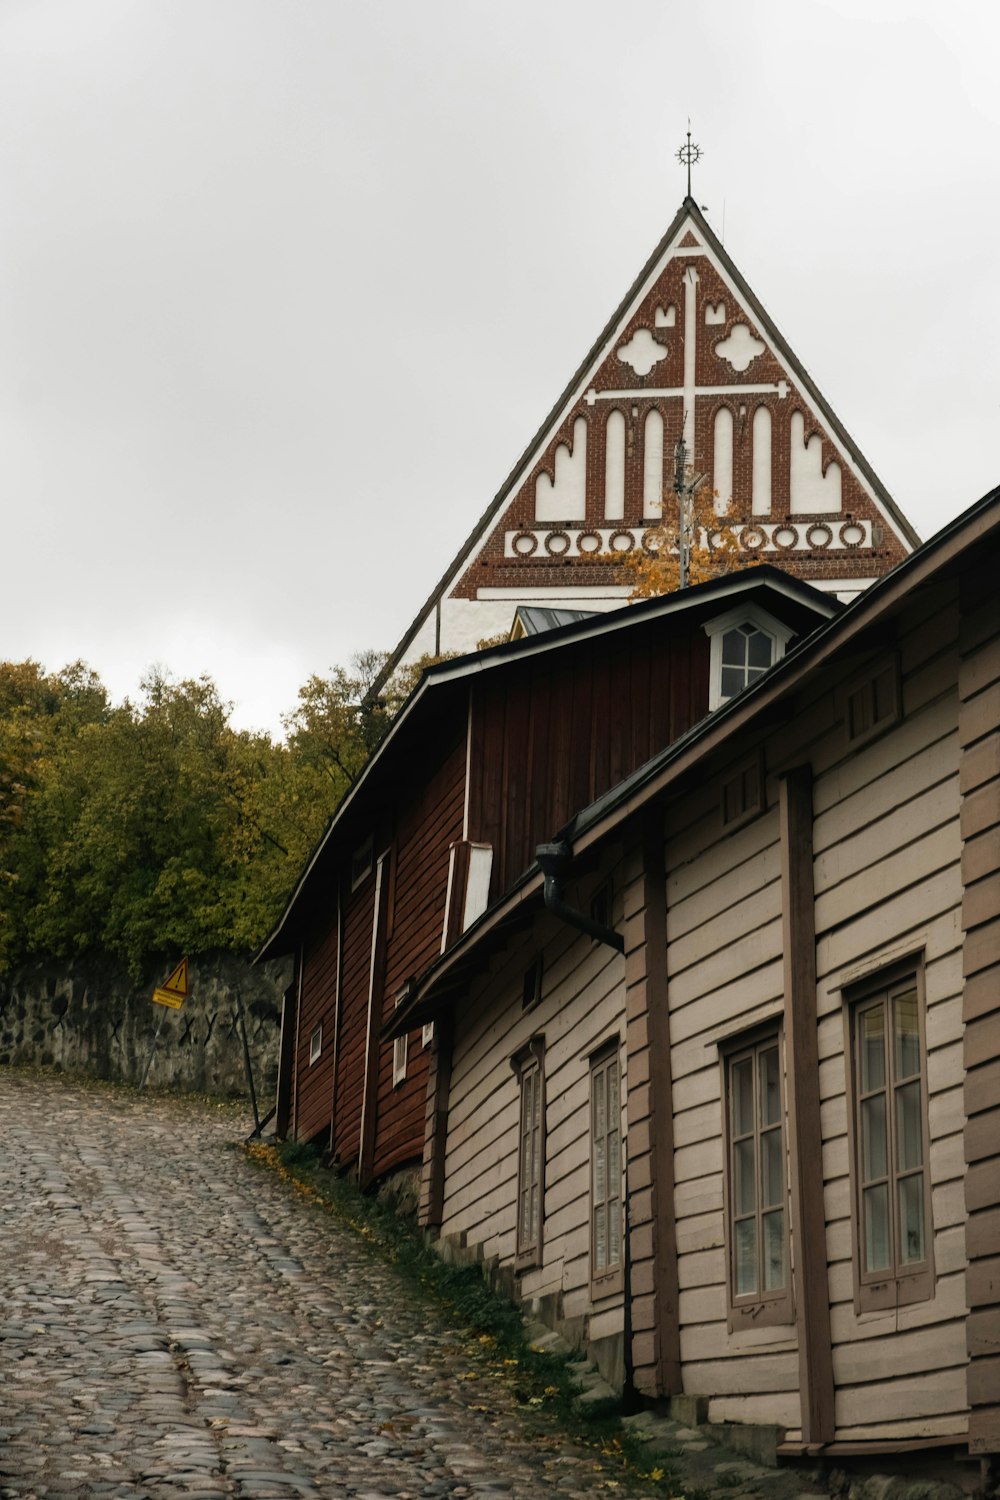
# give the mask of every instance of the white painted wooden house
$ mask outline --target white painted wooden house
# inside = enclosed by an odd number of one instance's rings
[[[512,1286],[648,1397],[704,1396],[710,1420],[774,1424],[784,1431],[781,1453],[880,1454],[930,1446],[982,1456],[1000,1447],[1000,608],[1000,491],[993,492],[753,680],[751,622],[746,622],[745,689],[553,834],[548,883],[536,863],[415,983],[389,1031],[436,1024],[428,1093],[422,1213],[427,1225],[505,1268]],[[592,924],[581,932],[566,908]]]

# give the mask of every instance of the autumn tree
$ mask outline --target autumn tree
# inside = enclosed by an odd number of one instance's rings
[[[717,495],[706,482],[693,483],[689,481],[685,488],[684,503],[686,507],[689,563],[687,583],[693,585],[755,565],[761,560],[753,551],[741,544],[741,523],[734,517],[730,503],[720,504]],[[682,508],[677,493],[668,491],[664,496],[661,522],[645,532],[641,546],[620,558],[633,583],[631,599],[636,600],[676,591],[681,585]]]

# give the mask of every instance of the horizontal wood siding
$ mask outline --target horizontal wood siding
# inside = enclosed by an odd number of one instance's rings
[[[556,668],[549,657],[525,661],[518,673],[492,673],[480,680],[475,691],[470,837],[491,844],[495,851],[492,894],[497,897],[532,863],[536,844],[549,838],[579,810],[670,743],[707,712],[709,644],[702,627],[678,620],[668,628],[631,629],[627,645],[608,636],[562,650]]]
[[[420,786],[420,794],[400,811],[384,987],[381,997],[381,1022],[391,1019],[398,993],[407,980],[424,972],[440,953],[446,901],[450,845],[462,838],[465,788],[466,741],[464,726],[455,726],[440,763]],[[393,1043],[382,1043],[379,1056],[378,1107],[373,1171],[376,1178],[402,1163],[420,1159],[423,1146],[428,1059],[420,1027],[408,1035],[406,1079],[399,1085],[393,1085]]]
[[[340,1025],[332,1149],[335,1160],[343,1166],[355,1162],[359,1154],[364,1076],[366,1031],[374,908],[375,878],[373,871],[355,894],[345,898],[341,986]]]
[[[962,1153],[961,1062],[961,886],[956,688],[958,615],[953,594],[940,594],[901,615],[896,642],[902,673],[902,721],[852,754],[829,687],[818,682],[811,691],[823,701],[801,700],[797,717],[807,735],[809,721],[823,727],[810,746],[814,769],[817,1002],[824,1194],[837,1438],[842,1441],[965,1435],[965,1329],[961,1296],[965,1253],[961,1206]],[[856,1311],[848,1091],[849,1060],[845,1055],[844,989],[909,953],[923,954],[926,1007],[927,1073],[935,1297],[883,1312]],[[866,662],[855,660],[849,666],[845,687],[864,672]],[[872,656],[869,667],[891,659],[885,650]]]
[[[337,928],[336,903],[334,898],[330,917],[304,951],[296,1066],[298,1082],[296,1108],[295,1135],[300,1140],[312,1140],[320,1131],[328,1131],[330,1123],[335,1049],[334,1040],[337,964]],[[317,1061],[310,1064],[310,1040],[317,1025],[322,1025],[322,1051]]]
[[[708,1396],[710,1420],[767,1421],[795,1429],[799,1423],[797,1343],[795,1325],[728,1329],[726,1236],[724,1222],[724,1106],[718,1042],[727,1035],[781,1014],[783,994],[779,821],[774,783],[765,813],[729,835],[722,830],[719,788],[727,773],[722,768],[668,814],[666,854],[667,884],[667,962],[672,1073],[676,1225],[682,1381],[685,1391]]]
[[[557,1295],[565,1318],[588,1317],[592,1338],[623,1330],[621,1289],[592,1301],[590,1283],[590,1053],[615,1035],[624,1040],[625,1016],[624,960],[613,950],[583,938],[542,915],[531,935],[512,946],[492,976],[479,982],[455,1014],[449,1098],[442,1235],[458,1236],[508,1267],[515,1261],[519,1094],[511,1059],[536,1033],[545,1035],[546,1137],[543,1218],[543,1264],[519,1276],[521,1297]],[[541,943],[543,951],[542,1000],[528,1012],[522,1010],[523,975]],[[581,905],[595,881],[569,897]],[[623,1122],[627,1078],[622,1074]],[[621,921],[620,892],[614,914]]]
[[[965,938],[963,974],[964,1079],[967,1242],[966,1299],[970,1308],[965,1342],[969,1363],[966,1375],[970,1450],[981,1455],[1000,1453],[1000,620],[995,591],[996,563],[987,593],[967,581],[962,598],[959,729],[964,890],[961,922]]]

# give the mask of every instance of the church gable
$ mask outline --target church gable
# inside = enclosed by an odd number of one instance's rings
[[[689,199],[650,266],[631,292],[466,551],[447,591],[455,599],[535,596],[554,589],[564,598],[628,593],[628,583],[613,559],[642,545],[643,532],[660,519],[664,493],[670,505],[675,447],[682,435],[694,468],[732,508],[747,555],[759,555],[812,582],[849,591],[882,574],[909,552],[917,539],[788,348]]]

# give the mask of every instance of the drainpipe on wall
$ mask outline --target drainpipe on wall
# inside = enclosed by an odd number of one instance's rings
[[[562,899],[562,890],[572,862],[572,850],[567,842],[561,840],[536,846],[535,857],[544,877],[543,897],[545,906],[556,918],[620,953],[624,953],[624,937],[613,929],[596,922],[568,905]]]

